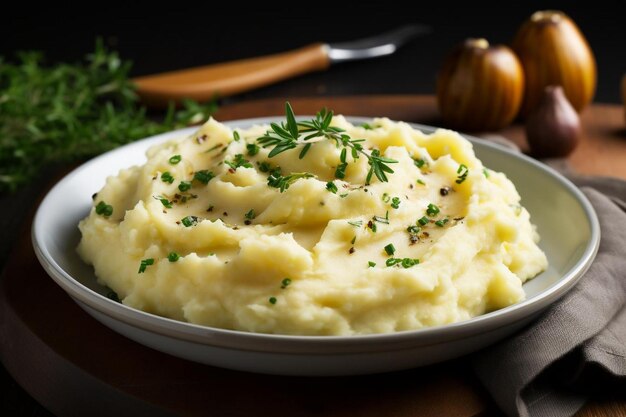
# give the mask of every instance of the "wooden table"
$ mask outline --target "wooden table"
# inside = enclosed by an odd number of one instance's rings
[[[121,336],[101,325],[81,310],[46,274],[36,260],[29,241],[32,214],[4,271],[0,284],[0,359],[18,382],[45,407],[58,415],[189,415],[242,416],[246,415],[297,416],[468,416],[500,415],[463,358],[428,367],[385,375],[333,378],[299,378],[258,375],[219,369],[178,359],[144,347]],[[585,173],[626,177],[626,131],[621,106],[594,105],[583,113],[585,136],[581,145],[568,160],[574,169]],[[290,100],[297,114],[312,113],[325,105],[339,113],[366,116],[386,116],[395,119],[441,126],[432,96],[365,96],[332,98],[298,98]],[[216,117],[222,120],[282,114],[284,100],[263,100],[222,107]],[[579,412],[578,416],[607,416],[626,412],[626,400],[608,399],[591,401]],[[513,126],[499,132],[526,149],[521,126]]]

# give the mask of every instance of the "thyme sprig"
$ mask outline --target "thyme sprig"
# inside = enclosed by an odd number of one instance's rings
[[[333,112],[325,108],[316,113],[315,119],[297,122],[296,118],[290,103],[286,101],[285,106],[286,121],[280,123],[270,123],[270,129],[263,136],[258,138],[257,142],[265,148],[273,147],[267,156],[271,158],[281,153],[299,146],[303,146],[298,158],[303,159],[314,143],[325,139],[335,142],[336,146],[342,148],[340,173],[344,172],[347,165],[346,156],[348,148],[353,160],[357,160],[361,155],[367,158],[370,167],[366,179],[366,183],[370,183],[373,174],[382,182],[388,182],[387,174],[395,172],[388,164],[396,163],[399,161],[381,156],[380,151],[375,149],[368,153],[363,147],[362,143],[366,139],[353,139],[341,128],[330,125],[333,117]]]

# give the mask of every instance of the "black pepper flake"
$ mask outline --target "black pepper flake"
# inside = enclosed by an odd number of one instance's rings
[[[418,236],[411,234],[409,238],[410,242],[411,245],[416,244],[419,240]]]
[[[176,221],[176,224],[179,225],[182,223],[180,221]]]
[[[98,193],[94,193],[92,196],[92,200],[95,200],[97,197]]]
[[[368,189],[366,188],[362,189],[365,191],[363,192],[368,192]]]
[[[211,207],[210,205],[206,211],[208,212],[212,212],[214,208],[214,207],[212,204]]]
[[[207,139],[207,135],[205,134],[202,135],[197,137],[196,140],[198,144],[202,144]]]
[[[224,213],[223,211],[223,215],[227,217],[228,215],[229,214],[225,211]]]
[[[318,204],[321,206],[325,206],[325,203],[326,202],[322,201]]]
[[[409,184],[409,189],[413,189],[414,188],[413,184]]]
[[[429,237],[431,235],[427,232],[423,232],[423,234],[425,237]]]
[[[233,168],[229,168],[228,171],[228,172],[232,174],[236,172],[237,171]]]
[[[244,222],[245,225],[250,225],[252,223],[251,220],[246,219]]]
[[[353,254],[355,252],[355,248],[353,247],[352,246],[349,250],[349,254]]]
[[[457,217],[452,220],[459,221],[460,221],[464,219],[464,217]]]
[[[449,192],[450,188],[448,187],[442,187],[440,190],[440,194],[441,196],[445,196],[449,194]]]

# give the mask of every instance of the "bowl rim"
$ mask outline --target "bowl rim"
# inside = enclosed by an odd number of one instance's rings
[[[82,303],[104,315],[129,325],[167,337],[202,345],[257,352],[311,354],[319,355],[361,353],[379,351],[383,348],[387,351],[410,349],[416,346],[427,346],[477,336],[525,319],[530,315],[537,314],[572,288],[591,265],[599,248],[600,240],[600,226],[596,213],[588,199],[572,182],[550,167],[534,159],[494,142],[461,133],[464,138],[502,154],[519,159],[560,183],[581,206],[589,223],[591,237],[583,253],[575,264],[558,281],[534,296],[516,304],[459,322],[413,330],[392,333],[340,336],[323,336],[289,335],[258,333],[210,327],[176,320],[135,309],[109,299],[82,284],[63,269],[52,256],[42,240],[42,229],[47,205],[51,204],[55,192],[62,184],[78,175],[90,165],[133,146],[147,147],[155,143],[194,132],[198,127],[189,127],[152,136],[133,142],[100,155],[82,164],[56,183],[48,192],[38,207],[31,229],[31,237],[34,251],[43,268],[54,281],[76,301]],[[226,121],[222,123],[232,127],[250,126],[283,119],[283,115]],[[441,128],[415,123],[407,123],[413,127],[428,133]],[[348,121],[359,123],[373,120],[373,117],[345,116]]]

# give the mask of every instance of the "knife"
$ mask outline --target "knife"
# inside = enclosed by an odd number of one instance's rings
[[[270,55],[215,64],[199,67],[134,78],[138,93],[143,102],[150,106],[165,107],[169,102],[189,98],[198,101],[206,101],[219,97],[224,97],[250,90],[310,72],[326,70],[330,65],[349,61],[374,58],[392,54],[400,47],[412,39],[430,32],[430,27],[421,25],[408,25],[379,35],[349,42],[335,43],[316,43],[291,51]]]

